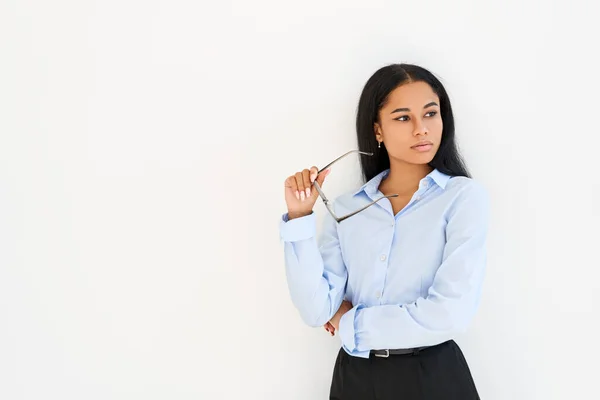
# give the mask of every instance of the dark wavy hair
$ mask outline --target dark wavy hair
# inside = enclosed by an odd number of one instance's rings
[[[373,156],[360,156],[363,180],[368,181],[381,172],[391,167],[389,157],[385,147],[378,148],[374,128],[374,123],[379,121],[379,111],[385,105],[389,95],[392,91],[402,84],[421,81],[427,83],[438,96],[443,128],[440,145],[436,154],[429,165],[450,176],[462,176],[471,177],[458,150],[455,138],[455,129],[453,113],[448,95],[442,83],[429,71],[419,66],[405,63],[388,65],[377,70],[366,83],[359,99],[356,122],[357,137],[359,150],[373,153]]]

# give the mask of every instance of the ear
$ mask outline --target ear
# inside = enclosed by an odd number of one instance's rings
[[[382,130],[380,124],[376,122],[374,125],[374,131],[376,138],[378,141],[382,140]]]

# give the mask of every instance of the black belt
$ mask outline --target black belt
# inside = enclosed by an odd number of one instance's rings
[[[432,346],[424,346],[426,347],[421,347],[405,349],[395,349],[375,350],[371,350],[369,353],[377,357],[381,357],[386,358],[392,355],[406,355],[408,354],[415,355],[419,354],[423,350],[428,348]]]

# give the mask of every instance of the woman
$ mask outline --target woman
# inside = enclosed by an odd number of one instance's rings
[[[320,239],[316,239],[316,220],[312,210],[329,170],[320,171],[315,167],[295,173],[285,180],[285,195],[288,211],[282,218],[280,229],[284,245],[286,272],[292,300],[303,320],[310,326],[324,326],[331,334],[338,333],[342,344],[334,368],[329,399],[427,399],[480,399],[467,363],[453,337],[467,329],[478,307],[486,260],[486,238],[488,227],[489,200],[485,188],[470,176],[457,150],[452,110],[448,96],[441,82],[423,67],[407,64],[395,64],[381,68],[367,81],[359,101],[356,125],[359,151],[374,154],[360,156],[365,185],[336,198],[330,214],[325,215]],[[342,221],[332,216],[352,215]]]

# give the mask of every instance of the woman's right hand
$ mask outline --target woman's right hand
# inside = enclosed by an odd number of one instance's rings
[[[330,170],[328,169],[317,174],[319,168],[314,167],[300,171],[288,177],[285,181],[285,199],[287,206],[289,219],[297,218],[308,215],[311,213],[318,196],[317,190],[313,190],[313,182],[316,180],[321,187]]]

